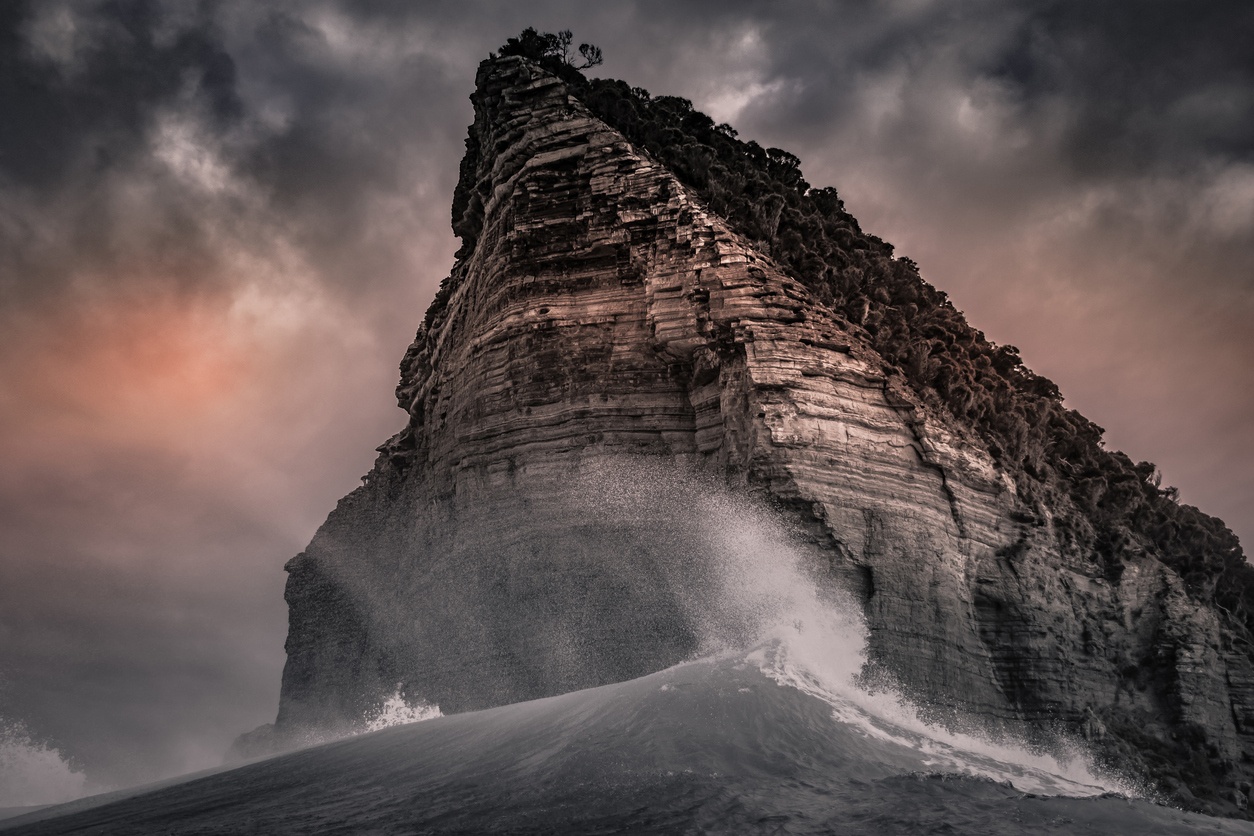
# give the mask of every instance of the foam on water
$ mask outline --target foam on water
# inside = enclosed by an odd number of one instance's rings
[[[74,768],[56,748],[33,740],[24,725],[18,722],[0,720],[0,807],[14,807],[56,804],[79,798],[85,793],[86,778],[82,772]]]
[[[421,702],[409,703],[399,689],[386,700],[374,716],[367,719],[364,730],[366,732],[377,731],[384,728],[429,720],[443,716],[438,706],[431,705]]]
[[[690,566],[685,570],[690,592],[686,603],[693,611],[705,656],[747,652],[746,659],[778,683],[818,698],[831,705],[833,719],[867,736],[915,751],[928,771],[962,773],[1010,783],[1021,791],[1052,795],[1088,796],[1111,792],[1131,796],[1142,795],[1131,781],[1098,771],[1079,743],[1062,740],[1047,753],[1017,740],[979,732],[980,724],[970,717],[954,723],[965,731],[956,731],[925,722],[919,708],[890,686],[867,687],[863,674],[867,667],[867,628],[858,604],[826,576],[823,558],[784,524],[779,516],[756,501],[694,477],[648,463],[619,461],[592,476],[600,485],[583,484],[581,496],[603,503],[610,494],[620,513],[657,514],[659,503],[711,551],[695,585]]]

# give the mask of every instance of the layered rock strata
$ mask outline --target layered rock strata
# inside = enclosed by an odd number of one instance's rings
[[[632,530],[662,523],[574,517],[562,500],[571,484],[617,455],[656,457],[762,494],[798,522],[818,557],[860,596],[869,625],[871,657],[936,709],[1080,729],[1130,756],[1186,729],[1228,765],[1254,755],[1254,675],[1247,648],[1233,647],[1214,613],[1191,602],[1178,576],[1150,556],[1128,567],[1117,584],[1106,582],[1096,559],[1045,516],[1020,506],[1013,483],[967,430],[925,408],[864,338],[707,210],[667,171],[589,113],[560,81],[519,57],[485,61],[474,97],[476,112],[454,225],[466,246],[404,363],[398,397],[409,424],[385,444],[364,485],[343,499],[306,550],[288,564],[289,632],[278,731],[350,726],[395,690],[450,713],[637,677],[685,658],[700,641],[674,581],[658,567],[669,558]]]

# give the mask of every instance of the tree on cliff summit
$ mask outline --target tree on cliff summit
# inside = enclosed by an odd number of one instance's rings
[[[561,66],[581,70],[600,65],[603,61],[601,48],[584,42],[578,46],[578,53],[583,59],[582,63],[576,64],[572,51],[573,33],[569,30],[562,30],[557,33],[541,33],[532,27],[528,27],[517,37],[510,38],[498,51],[501,56],[520,56],[546,66],[560,62]]]

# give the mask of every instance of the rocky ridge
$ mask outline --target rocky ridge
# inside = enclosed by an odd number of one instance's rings
[[[353,725],[395,691],[452,713],[636,677],[687,657],[697,641],[673,590],[614,579],[659,559],[620,531],[643,556],[633,568],[605,564],[598,529],[553,500],[574,479],[621,455],[663,458],[766,496],[797,522],[818,555],[863,600],[874,661],[936,709],[1081,731],[1114,760],[1171,777],[1164,787],[1217,797],[1220,784],[1247,781],[1254,744],[1254,665],[1215,611],[1191,599],[1177,573],[1146,554],[1110,581],[1099,559],[1017,495],[1016,485],[969,429],[920,399],[852,326],[707,208],[666,169],[591,114],[562,81],[524,58],[502,56],[481,66],[464,179],[474,185],[453,209],[464,249],[403,364],[397,400],[410,416],[406,428],[386,443],[364,485],[342,500],[306,550],[288,563],[290,626],[277,733],[286,736]]]

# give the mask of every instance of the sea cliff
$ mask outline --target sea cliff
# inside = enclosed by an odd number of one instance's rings
[[[1111,763],[1150,775],[1186,803],[1196,794],[1233,812],[1243,809],[1254,751],[1254,667],[1243,627],[1192,592],[1179,571],[1148,548],[1123,552],[1117,573],[1095,539],[1065,522],[1077,516],[1066,495],[1037,497],[972,424],[920,393],[869,332],[733,226],[663,164],[594,114],[567,80],[524,57],[504,55],[481,65],[453,224],[464,247],[401,365],[398,403],[409,414],[405,428],[385,443],[363,485],[341,501],[306,550],[287,564],[290,628],[276,736],[287,739],[353,727],[395,692],[451,714],[635,678],[688,658],[701,642],[684,603],[684,583],[658,568],[669,557],[643,533],[666,527],[664,519],[604,520],[570,514],[570,487],[623,461],[658,461],[759,497],[791,521],[818,563],[864,607],[873,667],[942,717],[956,712],[992,723],[1082,734]]]

